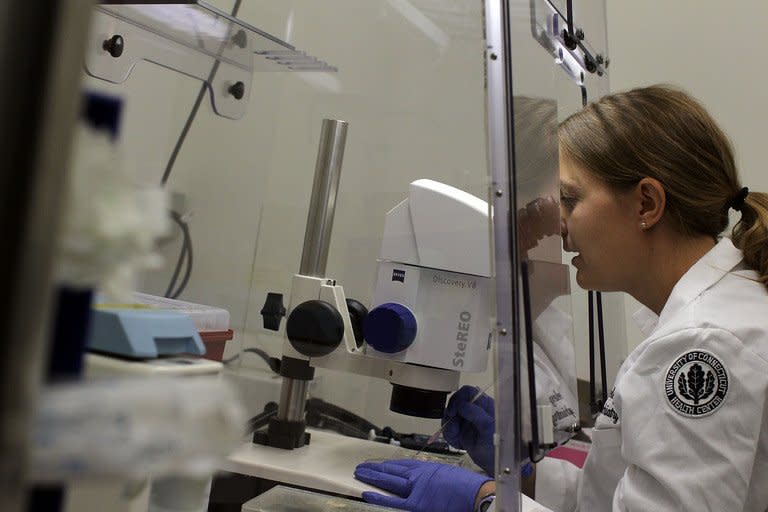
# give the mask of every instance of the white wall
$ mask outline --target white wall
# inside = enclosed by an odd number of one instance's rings
[[[765,65],[765,21],[768,17],[768,3],[764,0],[745,0],[738,2],[726,2],[719,0],[645,0],[641,1],[607,0],[608,28],[610,56],[610,81],[614,91],[661,82],[677,85],[687,90],[701,101],[729,135],[734,145],[742,183],[754,190],[768,191],[768,174],[765,162],[765,123],[768,116],[768,95],[766,88],[768,69]],[[626,297],[626,325],[629,349],[634,348],[643,338],[629,316],[640,306],[632,298]]]

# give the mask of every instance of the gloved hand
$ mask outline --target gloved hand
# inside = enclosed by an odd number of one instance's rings
[[[484,470],[488,475],[493,476],[494,472],[494,454],[493,436],[495,431],[494,404],[493,399],[484,394],[474,402],[470,403],[480,390],[472,386],[462,386],[450,399],[446,408],[443,419],[443,425],[448,422],[443,431],[443,436],[453,447],[466,450],[474,462]]]
[[[418,512],[436,511],[447,512],[465,512],[473,510],[476,497],[481,486],[491,479],[487,476],[454,466],[410,459],[401,459],[382,462],[366,462],[357,466],[354,475],[358,480],[379,487],[397,496],[388,496],[374,492],[365,492],[361,495],[365,501],[373,504]]]

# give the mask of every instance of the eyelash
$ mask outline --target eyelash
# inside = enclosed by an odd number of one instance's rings
[[[560,197],[560,201],[566,210],[572,210],[575,205],[576,201],[577,203],[577,198],[565,196],[561,194]]]

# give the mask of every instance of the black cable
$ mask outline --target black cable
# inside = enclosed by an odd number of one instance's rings
[[[331,430],[345,436],[361,439],[369,439],[369,432],[362,431],[355,426],[345,422],[340,419],[322,412],[307,412],[307,425],[312,427],[319,428],[326,430]]]
[[[346,436],[369,440],[371,430],[376,437],[384,436],[388,429],[390,433],[389,439],[400,439],[403,435],[395,432],[387,427],[381,429],[363,418],[346,409],[318,398],[309,398],[306,403],[306,425],[333,431]],[[248,423],[249,433],[265,426],[277,412],[279,406],[274,402],[269,402],[265,407],[263,412],[250,419]]]
[[[595,350],[594,327],[594,292],[590,290],[588,293],[588,322],[589,354],[589,397],[590,413],[593,415],[599,412],[597,406],[595,380]]]
[[[598,332],[598,345],[600,357],[600,372],[602,388],[601,392],[602,400],[603,406],[607,400],[607,385],[606,366],[605,343],[602,302],[601,297],[601,292],[596,292],[597,306]]]
[[[521,261],[521,279],[523,295],[523,307],[525,334],[525,343],[527,358],[527,371],[528,389],[530,413],[531,441],[529,445],[529,457],[532,462],[536,463],[543,459],[546,452],[541,450],[538,428],[538,413],[536,397],[536,387],[534,357],[534,348],[532,330],[532,318],[530,294],[529,270],[527,261]]]
[[[250,434],[259,429],[267,425],[272,417],[276,416],[279,408],[277,403],[273,402],[268,402],[263,412],[251,418],[247,424],[247,434]]]
[[[596,396],[595,375],[595,350],[594,327],[594,292],[590,290],[588,293],[588,318],[589,352],[589,402],[591,415],[597,415],[602,409],[607,397],[605,345],[604,340],[604,334],[601,293],[597,291],[598,339],[600,356],[601,390],[601,394],[602,400],[598,401]],[[582,107],[586,107],[588,100],[586,86],[582,84],[580,87],[582,100]],[[569,14],[569,19],[572,19],[571,9],[572,8],[570,0],[568,1]]]
[[[185,237],[173,276],[164,296],[175,299],[179,297],[186,287],[191,276],[193,255],[191,239],[188,227],[176,212],[172,212],[172,216],[184,233]],[[172,151],[161,179],[161,185],[165,186],[169,178],[176,160],[201,104],[209,84],[211,84],[221,62],[217,59],[213,65],[207,81],[202,84],[194,104]],[[186,258],[187,262],[185,274],[179,287],[173,292],[182,264]],[[235,17],[239,11],[242,0],[236,0],[230,15]],[[178,218],[174,218],[174,213]]]
[[[182,254],[186,253],[186,268],[184,276],[181,283],[175,292],[171,296],[172,300],[179,297],[186,287],[190,279],[193,266],[193,249],[190,231],[188,226],[185,222],[183,227],[185,242],[182,248]]]
[[[181,148],[185,140],[194,119],[198,111],[206,92],[208,82],[205,82],[201,87],[192,109],[187,119],[179,137],[174,147],[161,179],[161,185],[165,185],[167,182]],[[219,61],[216,61],[209,76],[209,82],[218,67]]]
[[[360,432],[364,432],[367,438],[368,432],[373,431],[378,435],[382,435],[382,430],[374,424],[362,417],[344,408],[313,396],[306,401],[306,408],[308,413],[311,412],[319,414],[323,416],[329,416],[337,419],[344,423],[351,425]]]
[[[256,348],[248,348],[242,350],[241,353],[253,353],[257,355],[266,362],[266,363],[272,371],[278,374],[280,373],[280,359],[270,356],[266,351]],[[241,354],[237,354],[221,362],[224,364],[230,364],[236,360],[240,358]]]
[[[164,297],[173,298],[174,290],[180,272],[188,253],[187,247],[191,245],[189,241],[189,229],[187,224],[176,211],[171,211],[170,215],[173,221],[178,225],[182,232],[183,238],[181,250],[173,273]],[[191,272],[191,266],[188,265],[188,271]]]

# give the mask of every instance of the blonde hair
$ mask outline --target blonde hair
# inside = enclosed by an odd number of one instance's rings
[[[758,272],[760,281],[768,288],[768,194],[750,191],[743,202],[739,201],[743,193],[736,168],[732,147],[727,137],[700,103],[686,93],[668,86],[656,85],[605,96],[564,120],[559,126],[558,137],[562,155],[618,190],[629,189],[645,176],[657,179],[664,187],[666,195],[666,214],[683,235],[707,235],[716,240],[728,226],[728,209],[734,206],[741,209],[741,219],[732,231],[733,244],[743,251],[746,265]]]

